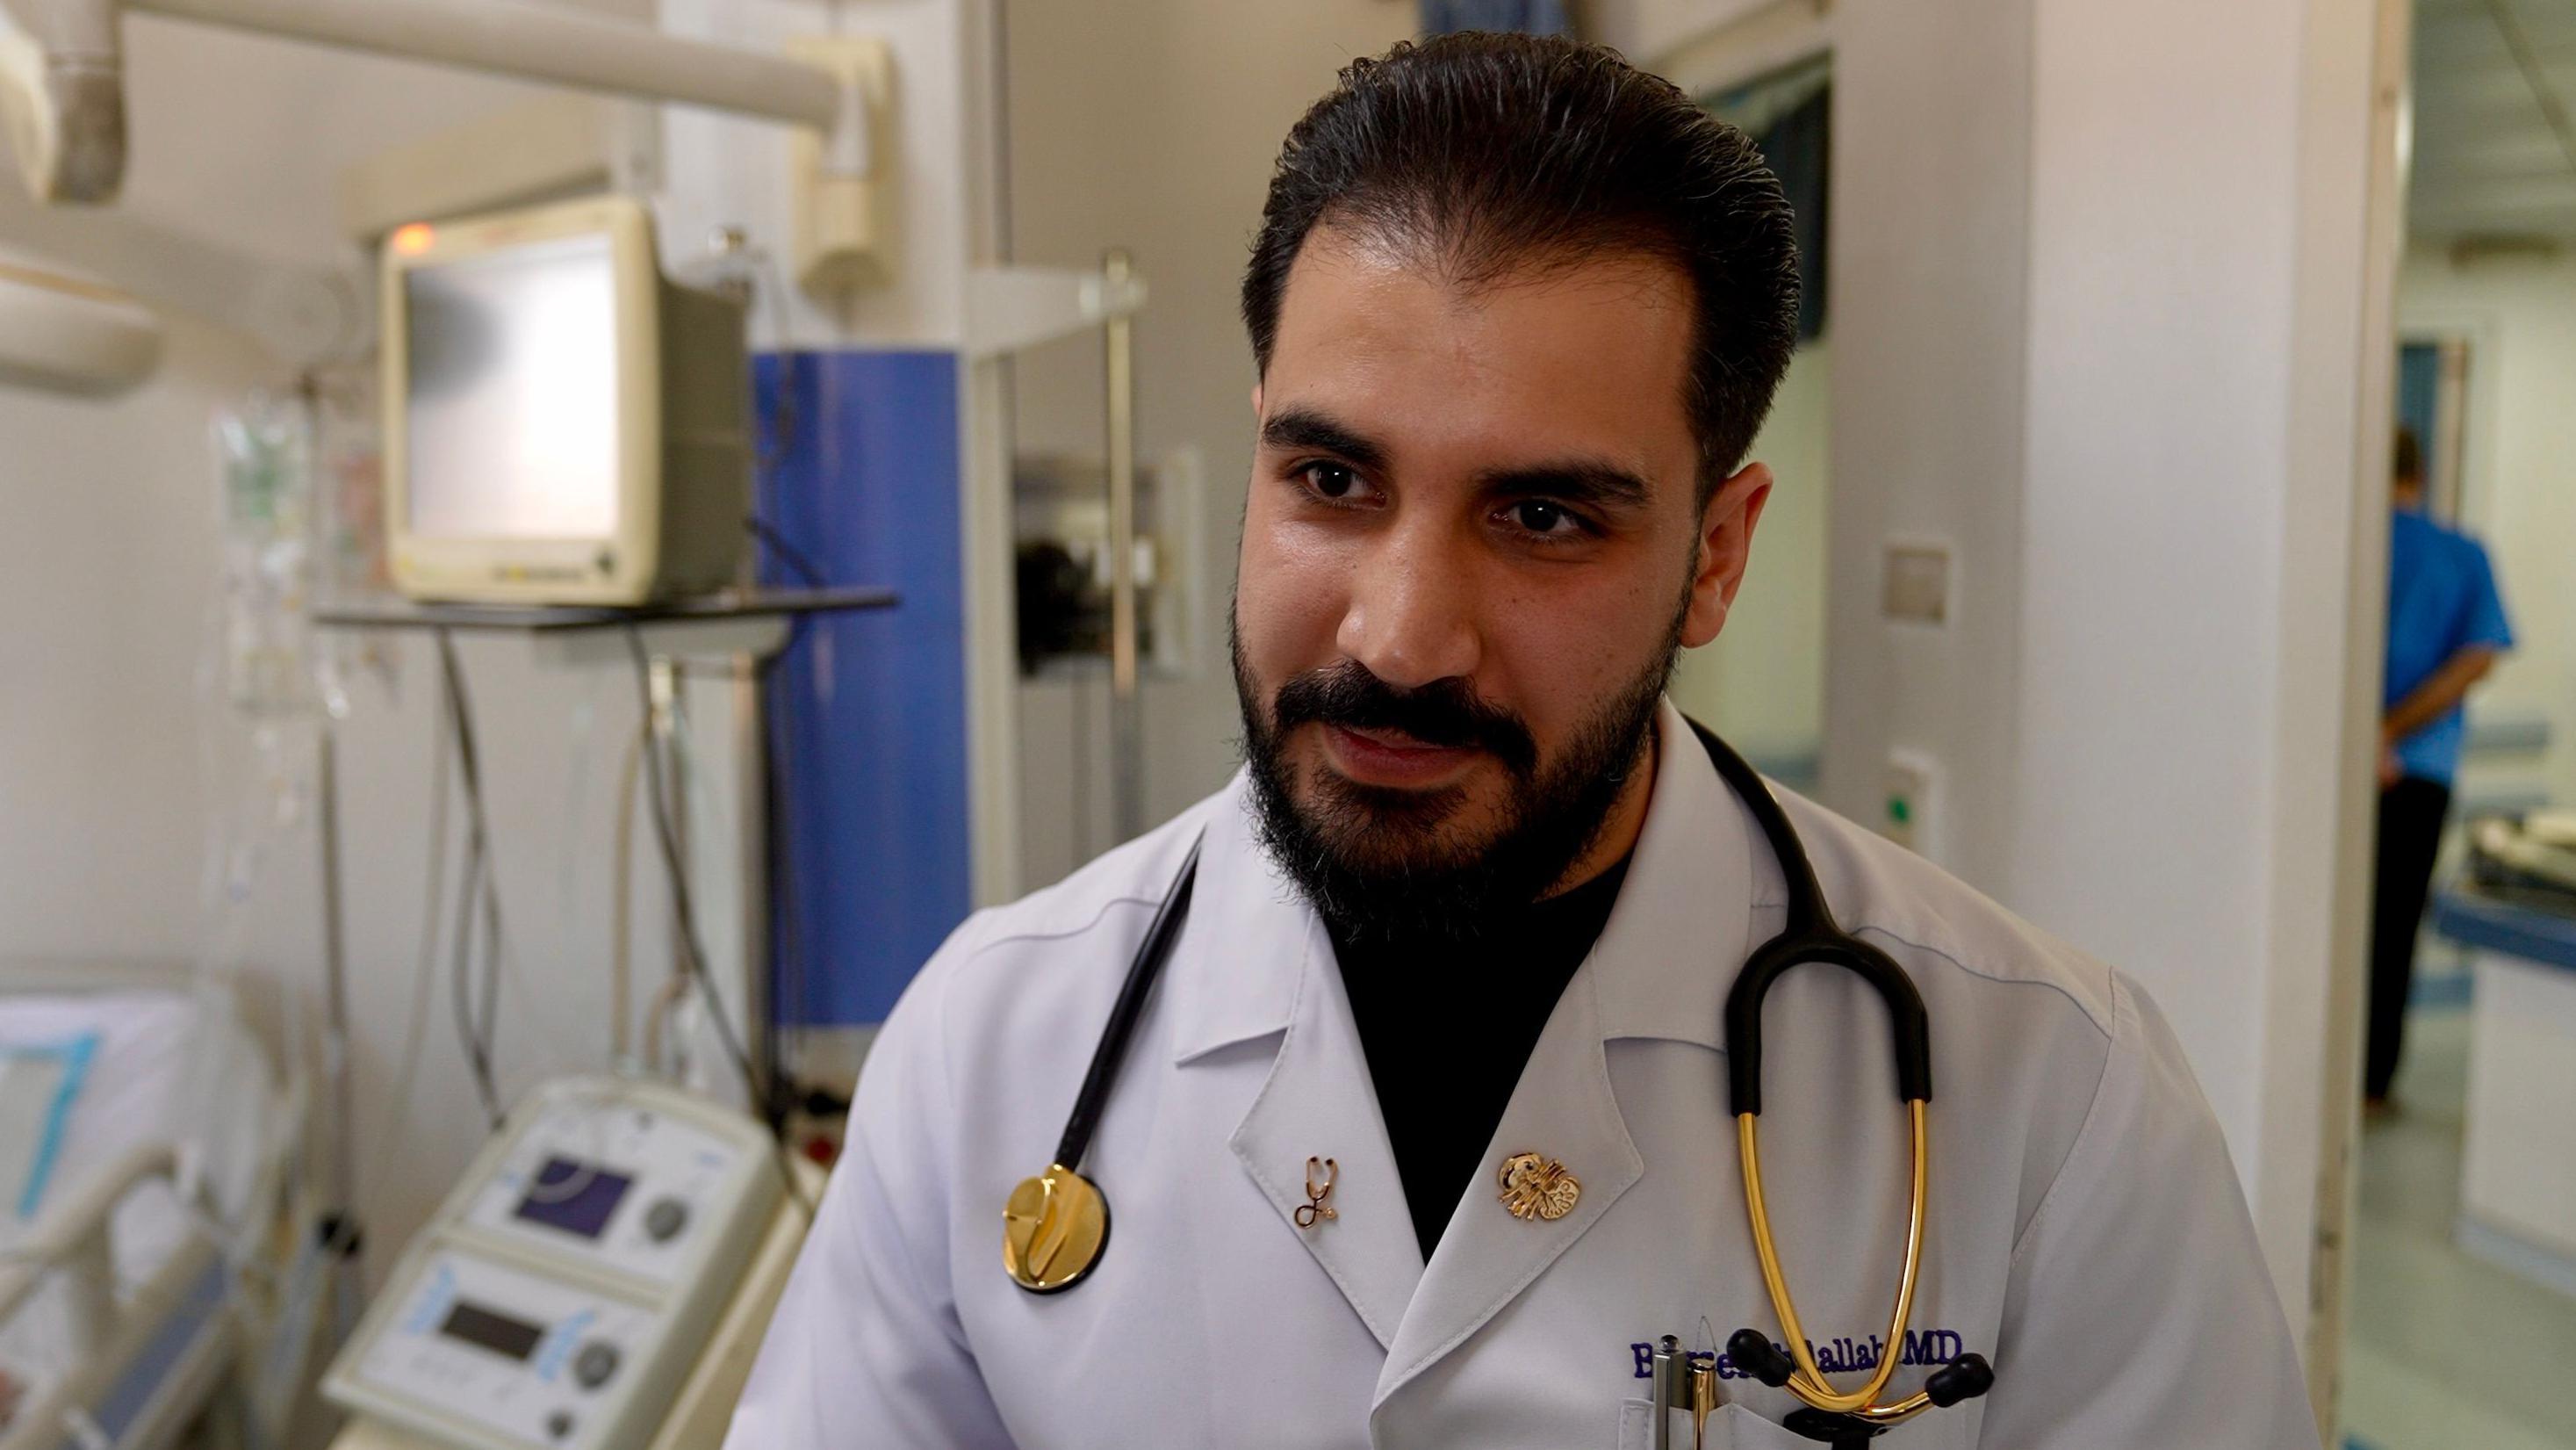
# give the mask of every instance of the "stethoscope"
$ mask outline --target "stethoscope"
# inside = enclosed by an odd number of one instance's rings
[[[1891,1404],[1880,1400],[1898,1364],[1917,1285],[1926,1220],[1927,1172],[1926,1118],[1930,1092],[1928,1016],[1908,974],[1886,953],[1837,927],[1800,839],[1772,793],[1751,766],[1704,727],[1691,723],[1719,774],[1751,813],[1781,868],[1788,898],[1784,929],[1749,955],[1724,1008],[1729,1088],[1748,1214],[1762,1276],[1788,1347],[1785,1354],[1761,1331],[1747,1327],[1730,1336],[1726,1350],[1734,1366],[1771,1387],[1785,1388],[1807,1407],[1789,1416],[1787,1428],[1812,1439],[1853,1446],[1925,1411],[1984,1394],[1994,1375],[1983,1356],[1964,1352],[1929,1377],[1923,1389]],[[1891,1017],[1898,1094],[1907,1111],[1911,1149],[1909,1216],[1903,1266],[1883,1352],[1867,1383],[1852,1391],[1835,1391],[1813,1358],[1776,1249],[1761,1178],[1757,1125],[1761,1107],[1761,1008],[1772,985],[1792,967],[1811,962],[1845,967],[1876,987]],[[1108,1204],[1098,1189],[1078,1171],[1145,1002],[1187,915],[1201,847],[1195,842],[1137,948],[1048,1169],[1016,1186],[1005,1205],[1004,1265],[1014,1283],[1035,1294],[1058,1293],[1081,1282],[1103,1253],[1111,1230]],[[1667,1335],[1652,1359],[1656,1403],[1694,1413],[1696,1440],[1717,1400],[1714,1356],[1687,1354]],[[1669,1415],[1657,1415],[1655,1445],[1669,1445]]]

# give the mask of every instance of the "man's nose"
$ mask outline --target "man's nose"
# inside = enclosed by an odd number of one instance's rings
[[[1470,561],[1436,528],[1399,528],[1382,537],[1359,566],[1337,634],[1337,648],[1385,683],[1399,689],[1416,688],[1444,678],[1472,676],[1481,660]]]

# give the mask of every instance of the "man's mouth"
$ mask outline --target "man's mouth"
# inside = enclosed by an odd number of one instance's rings
[[[1324,729],[1328,754],[1338,772],[1360,784],[1420,788],[1445,784],[1481,753],[1474,746],[1430,744],[1397,730],[1355,727],[1326,722]]]

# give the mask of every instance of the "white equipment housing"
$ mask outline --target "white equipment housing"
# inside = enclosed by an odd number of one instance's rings
[[[107,285],[0,254],[0,381],[80,395],[108,396],[125,392],[150,377],[159,360],[164,339],[161,319],[139,300]]]
[[[802,1233],[802,1217],[782,1206],[782,1163],[767,1132],[747,1118],[671,1086],[611,1077],[559,1080],[533,1093],[482,1152],[407,1252],[324,1382],[325,1394],[360,1417],[340,1445],[431,1446],[470,1450],[620,1450],[670,1443],[682,1420],[716,1435]],[[708,1376],[729,1382],[707,1404]]]

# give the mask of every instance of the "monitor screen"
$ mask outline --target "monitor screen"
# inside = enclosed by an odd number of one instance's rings
[[[440,1333],[512,1360],[525,1361],[544,1338],[543,1327],[461,1300],[454,1303],[440,1328]]]
[[[596,233],[534,242],[414,266],[404,271],[408,525],[418,536],[473,539],[587,539],[611,536],[617,524],[620,468],[618,331],[615,261],[610,237]]]
[[[587,1238],[598,1239],[632,1182],[629,1177],[562,1157],[549,1157],[514,1211],[519,1218]]]

